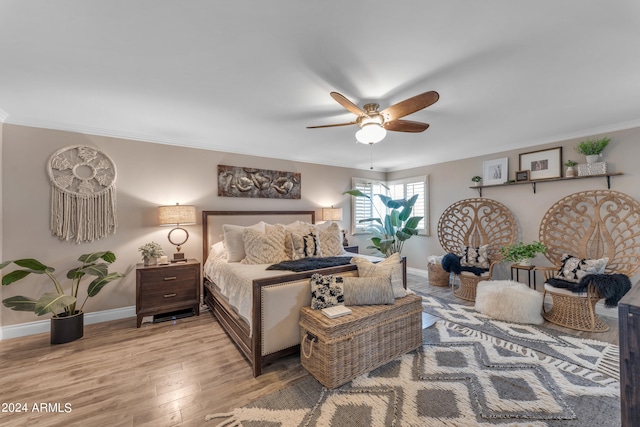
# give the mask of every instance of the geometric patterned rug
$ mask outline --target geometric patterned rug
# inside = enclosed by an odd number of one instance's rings
[[[469,334],[458,325],[447,321],[439,321],[423,331],[423,347],[399,358],[334,390],[327,389],[311,377],[228,413],[207,415],[206,421],[223,418],[221,426],[282,427],[305,426],[335,426],[339,427],[380,426],[589,426],[620,426],[618,381],[597,371],[546,355],[516,343],[480,332]]]
[[[453,303],[427,295],[421,295],[423,300],[423,311],[446,320],[455,325],[459,332],[471,335],[482,332],[497,338],[502,338],[530,349],[536,350],[542,355],[548,355],[560,361],[566,361],[581,367],[600,372],[613,378],[619,379],[619,346],[595,340],[585,339],[537,326],[503,321],[493,319],[476,311],[473,306]]]

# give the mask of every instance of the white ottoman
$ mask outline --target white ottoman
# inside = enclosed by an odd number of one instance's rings
[[[543,294],[542,294],[522,283],[509,280],[494,280],[490,281],[482,281],[478,283],[475,304],[475,308],[478,312],[499,320],[536,325],[542,324],[544,320],[541,314],[543,302]]]

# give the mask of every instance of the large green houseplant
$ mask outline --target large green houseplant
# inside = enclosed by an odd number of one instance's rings
[[[47,292],[37,299],[21,296],[15,296],[4,299],[3,304],[12,310],[33,312],[39,316],[49,313],[53,313],[54,317],[68,316],[82,310],[88,298],[96,295],[107,284],[124,276],[120,273],[109,273],[107,265],[114,262],[116,258],[112,251],[97,252],[81,255],[78,259],[82,264],[78,267],[72,269],[67,272],[66,277],[71,280],[71,286],[68,295],[59,281],[54,275],[55,269],[45,265],[36,259],[24,259],[3,262],[0,266],[0,270],[12,263],[22,268],[6,274],[2,277],[2,285],[6,286],[18,281],[31,274],[45,274],[50,278],[55,288],[55,292]],[[90,282],[87,288],[87,296],[78,308],[77,301],[81,279],[86,275],[95,276],[94,280]]]
[[[521,242],[501,247],[500,251],[505,261],[509,261],[525,265],[533,258],[535,257],[537,253],[546,253],[547,249],[543,243],[537,241],[527,244]]]
[[[383,217],[378,211],[378,217],[363,219],[358,222],[364,223],[371,223],[367,230],[375,235],[371,239],[372,245],[367,248],[375,249],[387,257],[395,253],[401,254],[404,242],[413,236],[418,234],[417,226],[423,218],[422,216],[411,216],[412,211],[419,195],[415,195],[409,199],[393,199],[383,194],[376,194],[387,209],[387,213]],[[365,197],[371,201],[371,196],[357,189],[352,189],[342,194],[348,194],[354,197]],[[376,211],[375,204],[371,203]]]

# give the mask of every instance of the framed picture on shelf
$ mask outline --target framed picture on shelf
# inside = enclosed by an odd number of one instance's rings
[[[506,183],[508,180],[508,158],[501,158],[499,159],[491,160],[483,162],[483,185],[494,185]]]
[[[541,150],[533,152],[523,153],[519,155],[519,169],[522,171],[529,170],[529,180],[534,180],[552,178],[558,178],[562,176],[562,147],[553,148],[545,150]]]
[[[529,177],[529,170],[519,170],[521,171],[516,171],[515,176],[515,181],[518,182],[525,182],[530,180]]]

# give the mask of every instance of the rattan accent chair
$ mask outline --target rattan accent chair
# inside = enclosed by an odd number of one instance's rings
[[[535,267],[541,270],[546,281],[558,274],[563,254],[569,254],[581,259],[592,259],[609,258],[604,274],[619,273],[631,276],[640,268],[640,202],[625,194],[611,190],[590,190],[572,194],[555,203],[546,213],[542,219],[539,231],[539,240],[547,246],[546,258],[552,263],[554,267]],[[596,316],[595,305],[602,297],[591,283],[586,292],[576,293],[544,283],[544,295],[551,295],[552,307],[547,311],[543,306],[543,317],[549,322],[573,329],[592,332],[606,332],[610,327]]]
[[[463,272],[457,276],[460,285],[456,287],[456,280],[452,284],[452,290],[454,295],[459,298],[470,301],[475,301],[477,284],[483,280],[491,280],[494,265],[503,259],[499,249],[503,246],[515,243],[518,235],[515,217],[507,207],[495,200],[484,198],[471,198],[458,201],[449,206],[440,217],[438,224],[438,237],[441,245],[446,252],[458,254],[466,247],[479,247],[488,244],[489,269],[481,277],[469,272]]]

